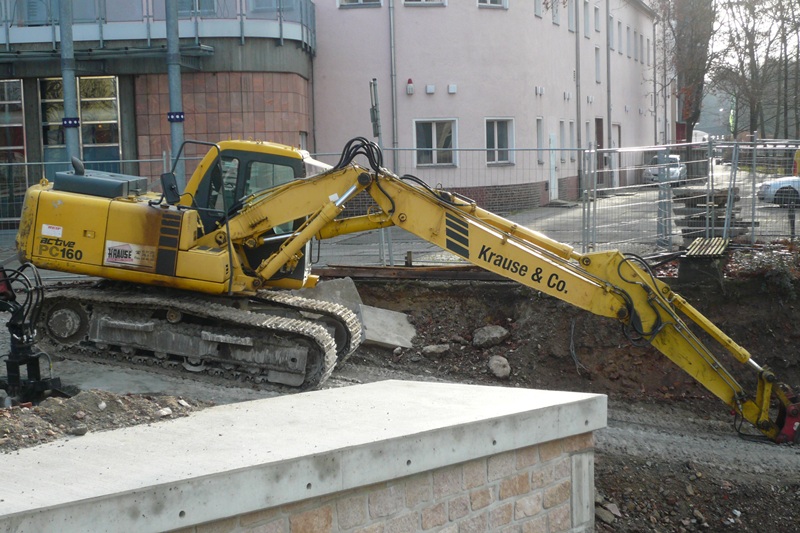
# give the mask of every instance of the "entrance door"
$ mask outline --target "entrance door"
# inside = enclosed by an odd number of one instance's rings
[[[599,151],[605,148],[604,141],[604,137],[603,118],[595,118],[595,140],[597,151],[597,166],[596,168],[598,172],[603,170],[605,168],[604,159],[604,155]],[[604,175],[604,173],[601,173],[600,176]]]

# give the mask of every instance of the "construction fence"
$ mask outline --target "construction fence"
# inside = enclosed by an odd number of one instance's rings
[[[384,149],[384,166],[399,175],[412,174],[431,186],[454,191],[474,200],[479,206],[571,246],[580,252],[618,250],[646,256],[684,249],[697,237],[723,237],[743,245],[795,239],[795,207],[758,199],[759,186],[777,178],[791,175],[800,141],[716,142],[616,149],[570,149],[546,148],[503,150],[467,149],[438,150]],[[435,264],[455,261],[459,259],[396,227],[314,243],[313,260],[322,265],[378,265]],[[16,228],[26,188],[46,174],[43,164],[0,163],[0,222],[5,230]],[[172,166],[167,153],[160,161],[117,161],[92,163],[91,169],[137,174],[140,163],[153,163],[167,171]],[[333,164],[340,154],[315,154],[316,159]],[[800,191],[800,178],[786,185]],[[348,205],[345,214],[356,212],[360,207]],[[155,187],[159,184],[158,176],[147,176]]]
[[[719,237],[745,245],[795,239],[795,209],[757,199],[761,184],[793,173],[793,165],[800,141],[794,141],[716,142],[599,150],[513,149],[512,163],[502,165],[492,164],[494,154],[484,149],[456,150],[446,156],[455,163],[448,167],[418,165],[416,150],[384,150],[384,164],[398,175],[413,174],[432,186],[458,192],[476,201],[477,205],[583,252],[615,250],[647,256],[686,249],[697,238]],[[460,260],[395,227],[364,235],[342,236],[333,243],[322,243],[315,255],[322,264],[363,265],[437,264]],[[800,177],[794,185],[800,195]]]

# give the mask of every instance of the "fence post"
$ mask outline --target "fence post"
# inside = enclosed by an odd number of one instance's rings
[[[596,161],[596,153],[592,149],[592,143],[589,143],[588,148],[582,152],[584,173],[589,173],[590,179],[587,187],[582,190],[582,253],[586,253],[590,251],[594,251],[596,235],[596,198],[597,182],[596,167],[592,165],[592,160]],[[578,180],[581,182],[586,183],[586,180]]]
[[[664,148],[658,152],[659,179],[658,190],[657,213],[657,246],[663,247],[671,249],[672,245],[671,210],[672,191],[670,182],[668,179],[668,169],[667,169],[669,150]]]
[[[597,158],[599,153],[596,147],[592,155],[590,164],[592,179],[592,188],[591,197],[592,201],[591,206],[592,210],[592,214],[591,218],[592,222],[591,226],[590,247],[590,251],[596,251],[597,241],[597,202],[598,196],[597,192],[598,184],[598,179]]]
[[[706,226],[703,235],[706,239],[713,237],[716,224],[716,211],[717,203],[713,201],[714,195],[714,141],[709,134],[708,139],[708,151],[707,155],[708,159],[706,171]]]
[[[734,146],[731,167],[731,178],[729,182],[726,206],[726,213],[723,231],[723,239],[728,239],[729,237],[733,206],[735,199],[735,192],[738,166],[740,143],[737,142]]]
[[[589,193],[588,189],[584,189],[581,193],[582,219],[582,253],[587,253],[588,249],[589,233],[589,216],[588,212],[589,206]]]
[[[757,146],[758,132],[755,130],[753,138],[753,156],[751,178],[751,191],[753,200],[751,206],[751,217],[753,221],[755,220],[756,204],[756,182],[757,160]],[[751,245],[755,244],[755,240],[754,221],[751,230]],[[794,238],[794,227],[792,224],[792,241]]]

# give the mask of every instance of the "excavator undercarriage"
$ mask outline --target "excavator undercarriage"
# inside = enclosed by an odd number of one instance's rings
[[[261,291],[251,298],[205,298],[200,295],[161,290],[157,294],[141,287],[102,283],[97,286],[74,287],[49,292],[41,316],[40,325],[52,347],[59,349],[80,349],[96,358],[123,359],[131,363],[203,373],[236,381],[288,386],[301,390],[314,389],[328,378],[338,360],[345,360],[361,341],[361,325],[355,314],[341,305],[270,291]]]

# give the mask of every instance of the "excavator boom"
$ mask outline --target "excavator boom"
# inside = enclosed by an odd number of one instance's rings
[[[592,313],[619,321],[631,340],[649,343],[773,442],[800,442],[800,399],[768,369],[655,276],[641,257],[613,251],[582,254],[565,244],[478,207],[474,201],[454,193],[432,188],[414,176],[398,176],[383,167],[381,152],[375,144],[359,137],[347,144],[337,165],[327,169],[300,151],[276,144],[227,141],[212,146],[181,194],[169,172],[162,177],[163,195],[129,191],[137,182],[132,177],[123,197],[113,191],[103,196],[77,176],[57,176],[56,183],[36,185],[28,191],[17,241],[21,258],[42,267],[73,272],[139,285],[184,291],[169,298],[134,305],[122,290],[100,299],[72,293],[59,305],[51,304],[45,312],[45,328],[66,344],[91,340],[98,344],[120,346],[124,354],[149,349],[162,361],[179,360],[195,372],[213,362],[220,372],[251,373],[261,379],[306,388],[316,386],[328,376],[337,357],[341,361],[357,347],[361,334],[353,319],[339,311],[296,301],[284,301],[266,288],[301,288],[315,285],[316,277],[310,274],[310,242],[395,225],[473,264]],[[224,307],[234,300],[239,308],[269,307],[270,316],[278,314],[276,306],[292,309],[294,324],[289,330],[267,330],[260,319]],[[756,391],[748,393],[722,362],[722,356],[747,366],[756,375]],[[346,205],[360,195],[370,205],[365,214],[347,216]],[[185,295],[213,298],[204,308],[182,302]],[[334,338],[316,330],[312,316],[322,316]],[[83,317],[104,308],[111,317]],[[124,344],[133,330],[139,344]],[[57,324],[81,324],[70,330],[57,329]],[[231,334],[218,321],[227,321],[237,333]],[[162,328],[170,331],[168,339],[154,334]],[[177,354],[175,338],[187,349]],[[186,337],[187,324],[199,331]],[[355,162],[357,157],[367,158],[367,167]],[[272,342],[274,351],[258,348]],[[200,349],[205,355],[201,358],[190,357]],[[192,344],[198,334],[204,342]],[[330,343],[338,345],[333,356]]]

